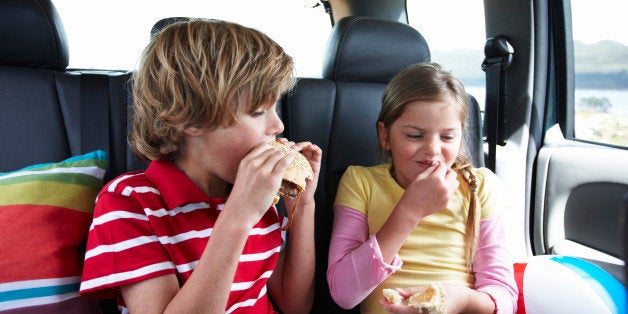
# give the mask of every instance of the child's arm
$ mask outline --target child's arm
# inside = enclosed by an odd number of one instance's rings
[[[271,149],[267,144],[260,144],[249,153],[240,163],[234,185],[222,211],[215,223],[211,235],[203,253],[190,277],[180,290],[173,274],[121,287],[122,295],[131,313],[155,313],[172,312],[176,313],[207,312],[224,312],[231,289],[233,280],[244,245],[252,228],[260,219],[268,209],[280,184],[282,176],[294,157],[286,157],[277,149]]]
[[[448,303],[448,309],[454,312],[487,313],[516,313],[518,290],[514,279],[511,255],[505,245],[505,231],[502,214],[497,214],[489,218],[481,220],[478,246],[474,260],[475,284],[475,291],[458,284],[445,283]],[[382,300],[384,308],[393,313],[404,313],[410,310],[406,305],[396,305]],[[403,289],[405,297],[422,290],[422,286]]]
[[[418,176],[405,187],[405,191],[388,218],[376,234],[380,247],[384,261],[391,261],[400,249],[408,236],[416,226],[424,217],[436,212],[446,207],[459,185],[456,172],[449,168],[442,162],[436,162],[430,167],[417,175]]]
[[[180,288],[176,276],[172,274],[149,279],[121,287],[121,291],[126,304],[131,313],[164,313],[199,312],[205,310],[211,310],[211,312],[224,312],[235,272],[248,232],[245,225],[236,220],[232,220],[221,214],[215,225],[214,230],[197,266],[187,282]]]
[[[506,238],[503,220],[503,214],[500,213],[486,219],[481,220],[480,225],[479,243],[474,260],[474,269],[476,281],[475,286],[476,290],[487,293],[493,297],[500,313],[512,313],[516,310],[517,304],[518,289],[514,279],[513,262],[511,255],[506,246],[505,240]]]
[[[273,274],[268,282],[268,288],[273,300],[281,310],[282,313],[299,313],[308,312],[312,306],[314,297],[314,275],[315,271],[314,238],[314,205],[310,206],[303,206],[295,216],[292,226],[288,229],[287,244],[285,249],[282,249]]]
[[[275,302],[283,313],[299,313],[308,312],[312,306],[314,297],[315,250],[314,243],[314,221],[315,205],[314,196],[317,186],[322,155],[321,149],[309,142],[301,142],[292,146],[298,151],[309,161],[313,171],[313,180],[307,180],[306,190],[302,192],[293,223],[288,231],[286,248],[281,251],[277,265],[268,283],[269,292]],[[283,198],[287,210],[292,210],[295,199]],[[281,138],[280,141],[287,142]]]
[[[335,216],[329,254],[329,262],[327,277],[332,297],[337,304],[346,309],[352,308],[366,298],[375,287],[396,270],[401,269],[401,261],[397,254],[390,266],[384,262],[375,235],[368,235],[368,227],[365,215],[354,209],[343,206],[336,206],[334,210]]]

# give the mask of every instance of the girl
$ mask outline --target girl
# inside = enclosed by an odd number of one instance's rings
[[[314,272],[313,239],[314,195],[320,167],[321,149],[307,142],[296,144],[281,140],[305,155],[314,171],[314,179],[308,182],[300,201],[299,212],[288,232],[290,240],[286,245],[281,228],[286,222],[271,205],[280,185],[282,175],[294,158],[267,144],[283,131],[283,125],[276,112],[275,104],[278,98],[294,85],[292,59],[271,39],[258,31],[223,21],[193,19],[173,24],[151,38],[134,78],[134,96],[131,144],[136,154],[150,163],[146,171],[134,172],[119,176],[104,187],[97,199],[93,223],[89,235],[81,290],[82,294],[117,299],[120,306],[132,313],[199,313],[266,313],[275,311],[268,294],[283,313],[307,311],[313,303]],[[294,200],[285,198],[286,208],[292,208]]]
[[[502,194],[497,177],[486,168],[474,169],[464,153],[462,135],[467,114],[467,95],[460,81],[433,62],[414,65],[398,74],[389,84],[384,93],[382,107],[377,123],[380,156],[391,161],[374,167],[350,166],[340,181],[334,209],[335,217],[331,243],[327,276],[332,296],[341,307],[350,308],[360,304],[362,313],[378,313],[388,311],[396,313],[416,313],[416,309],[406,305],[392,304],[383,297],[382,288],[397,288],[404,298],[421,291],[430,283],[441,282],[445,286],[448,313],[511,313],[515,310],[517,291],[511,257],[505,246],[505,231],[501,216],[506,206],[499,200]]]

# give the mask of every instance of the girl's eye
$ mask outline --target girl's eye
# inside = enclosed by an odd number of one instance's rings
[[[406,137],[413,140],[419,140],[423,138],[423,134],[406,134]]]
[[[441,138],[443,141],[452,141],[456,138],[455,137],[454,135],[445,135],[441,136]]]

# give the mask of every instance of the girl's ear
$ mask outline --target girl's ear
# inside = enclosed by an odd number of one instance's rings
[[[377,121],[377,128],[380,146],[385,150],[390,150],[389,135],[388,129],[385,126],[383,122],[379,121],[378,123]]]

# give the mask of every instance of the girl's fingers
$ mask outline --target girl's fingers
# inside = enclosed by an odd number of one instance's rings
[[[406,288],[399,288],[394,290],[396,290],[400,293],[399,294],[405,298],[409,298],[411,296],[424,290],[425,290],[425,287],[410,287]]]
[[[436,168],[434,171],[434,172],[437,176],[441,178],[445,178],[447,173],[450,168],[448,168],[444,162],[436,162]]]

